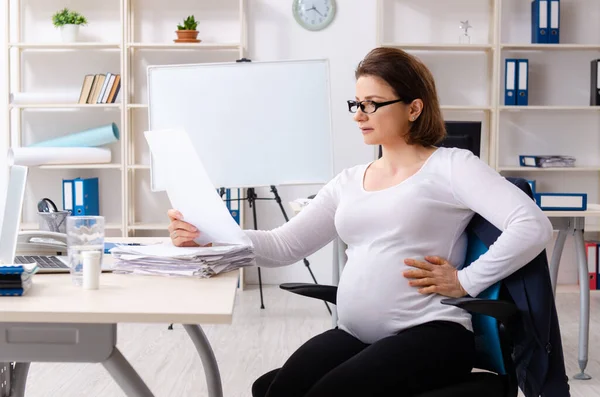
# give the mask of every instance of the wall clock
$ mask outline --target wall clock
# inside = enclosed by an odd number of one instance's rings
[[[336,11],[336,7],[335,0],[294,0],[293,3],[292,10],[294,17],[298,24],[308,30],[315,31],[321,30],[327,27],[333,21]]]

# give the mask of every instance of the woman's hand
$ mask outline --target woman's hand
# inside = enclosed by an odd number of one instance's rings
[[[175,246],[184,247],[195,247],[200,246],[192,240],[199,236],[200,232],[192,225],[182,220],[183,218],[182,214],[178,211],[171,208],[167,213],[170,219],[170,223],[168,227],[170,234],[170,238]]]
[[[408,270],[403,273],[405,277],[411,279],[408,285],[419,287],[419,293],[424,294],[436,293],[442,295],[454,298],[466,296],[467,292],[462,288],[457,275],[458,271],[445,259],[435,256],[425,256],[426,262],[410,259],[405,259],[405,264],[418,269]]]

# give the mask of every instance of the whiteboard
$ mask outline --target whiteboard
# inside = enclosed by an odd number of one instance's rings
[[[328,60],[302,60],[298,61],[243,62],[148,66],[149,130],[184,130],[189,136],[215,188],[256,187],[275,185],[324,184],[333,177],[333,159],[329,64]],[[165,191],[166,167],[151,158],[151,182],[153,191]]]

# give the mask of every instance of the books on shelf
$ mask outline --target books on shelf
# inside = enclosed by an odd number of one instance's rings
[[[575,157],[571,156],[559,155],[519,155],[519,162],[521,166],[528,167],[548,168],[555,167],[574,167],[576,161]]]
[[[103,74],[89,74],[85,76],[78,102],[80,104],[103,104],[114,103],[120,90],[121,82],[121,78],[120,74],[109,73]]]

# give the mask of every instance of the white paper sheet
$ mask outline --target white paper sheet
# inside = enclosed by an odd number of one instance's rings
[[[213,185],[187,134],[183,131],[169,130],[145,131],[145,137],[152,153],[156,160],[156,167],[166,167],[160,171],[162,175],[169,175],[165,188],[173,208],[179,211],[183,216],[185,221],[197,227],[201,234],[195,241],[202,245],[209,243],[252,245],[250,240],[232,217],[224,202]]]
[[[8,164],[12,165],[35,166],[39,165],[68,164],[111,163],[111,153],[110,149],[85,147],[17,147],[9,149],[8,154]]]

